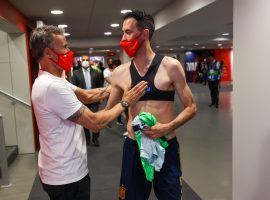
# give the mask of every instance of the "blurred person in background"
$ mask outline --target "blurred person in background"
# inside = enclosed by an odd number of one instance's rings
[[[82,56],[81,68],[73,72],[73,76],[71,78],[71,83],[76,86],[83,89],[92,89],[96,88],[103,87],[100,77],[100,72],[94,69],[94,67],[90,66],[90,60],[89,56]],[[92,140],[93,144],[97,147],[101,145],[100,144],[98,140],[100,133],[98,132],[93,132],[92,135]],[[93,112],[97,112],[98,110],[99,104],[100,103],[97,102],[90,104],[84,104]],[[84,129],[87,144],[88,146],[90,145],[91,137],[91,133],[89,129],[85,128]]]

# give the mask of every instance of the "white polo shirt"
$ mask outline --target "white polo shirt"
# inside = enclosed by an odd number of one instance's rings
[[[31,97],[40,134],[39,137],[40,145],[40,149],[38,157],[39,174],[43,183],[53,185],[60,185],[75,182],[80,180],[88,174],[86,142],[84,134],[81,134],[83,127],[66,119],[77,111],[78,111],[82,104],[77,98],[72,89],[72,85],[62,78],[57,77],[45,71],[40,70],[38,76],[33,85]]]
[[[110,79],[112,76],[112,72],[108,69],[110,68],[106,68],[103,72],[103,77],[105,78],[109,77]],[[105,80],[104,83],[104,87],[111,85]]]

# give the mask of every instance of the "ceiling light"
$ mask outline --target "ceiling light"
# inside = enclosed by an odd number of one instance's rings
[[[120,11],[122,14],[125,14],[129,12],[132,12],[132,10],[125,9]]]
[[[64,33],[64,36],[70,36],[70,33]]]
[[[221,35],[226,36],[231,35],[228,33],[224,33]]]
[[[213,41],[223,41],[230,40],[228,38],[220,37],[213,39]]]
[[[65,28],[69,27],[65,24],[61,24],[57,26],[60,28]]]
[[[104,35],[111,35],[113,33],[109,32],[104,32]]]
[[[203,50],[205,47],[206,46],[202,46]]]
[[[169,50],[171,51],[175,49],[171,48]]]
[[[111,51],[108,49],[104,51],[109,52]]]
[[[195,46],[198,46],[200,44],[196,43],[195,42]]]
[[[51,14],[60,15],[58,14],[63,14],[63,11],[61,10],[53,10],[52,9]]]
[[[118,23],[114,23],[109,25],[112,27],[119,27],[119,24]]]
[[[181,48],[184,48],[184,46],[181,46]]]
[[[217,44],[217,46],[222,46],[222,44]]]

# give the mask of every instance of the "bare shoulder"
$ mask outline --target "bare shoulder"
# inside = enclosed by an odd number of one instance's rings
[[[128,63],[125,63],[121,65],[116,68],[115,68],[113,72],[114,76],[118,76],[124,74],[122,73],[126,73],[129,69],[131,62],[126,62]]]
[[[171,70],[175,68],[181,67],[181,63],[176,59],[171,57],[165,56],[163,59],[163,64],[166,68],[167,69]]]
[[[168,75],[173,79],[175,79],[177,77],[181,77],[185,76],[184,73],[183,67],[182,66],[180,62],[176,59],[171,57],[165,56],[162,62],[164,67],[165,68]]]

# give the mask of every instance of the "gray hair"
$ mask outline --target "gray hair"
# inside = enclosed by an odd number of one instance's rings
[[[63,35],[63,30],[55,26],[49,25],[44,25],[46,26],[39,27],[33,30],[30,39],[30,47],[33,58],[39,61],[43,56],[44,49],[48,47],[48,48],[52,48],[53,39],[53,35]]]

